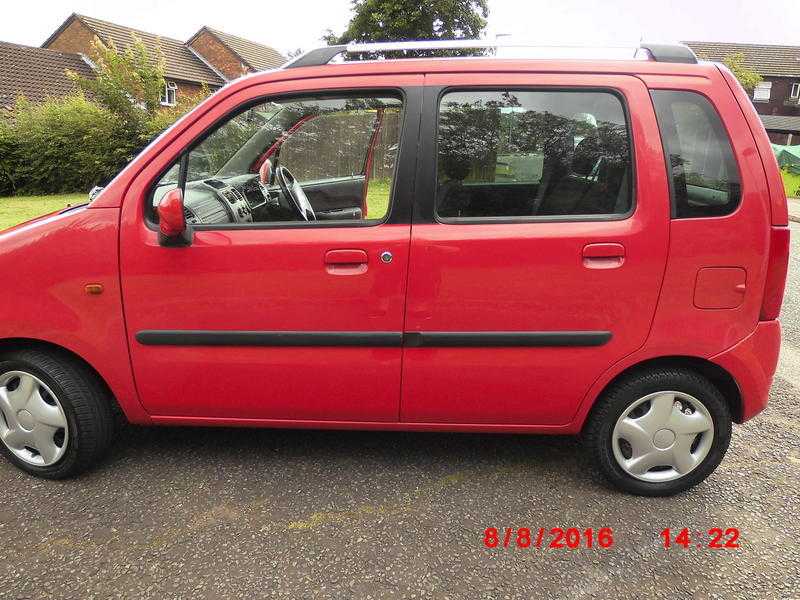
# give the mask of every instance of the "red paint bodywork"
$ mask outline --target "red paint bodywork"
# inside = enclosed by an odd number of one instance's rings
[[[741,394],[742,421],[764,408],[780,345],[779,322],[759,320],[765,297],[780,298],[786,271],[770,265],[776,229],[787,226],[786,201],[766,135],[746,96],[727,72],[712,64],[688,65],[635,61],[547,61],[478,59],[379,61],[273,71],[243,78],[223,88],[175,124],[121,172],[90,206],[47,217],[0,233],[0,271],[17,275],[0,300],[0,340],[9,345],[38,341],[62,347],[86,360],[107,383],[129,420],[136,423],[570,433],[579,432],[595,400],[615,377],[644,361],[665,357],[689,357],[714,363],[731,374]],[[146,222],[144,206],[151,185],[191,142],[219,119],[256,98],[301,92],[427,86],[599,86],[618,90],[629,108],[636,162],[635,209],[627,218],[603,221],[462,225],[441,223],[387,224],[358,227],[197,230],[190,247],[160,247],[157,228]],[[672,220],[664,157],[649,89],[687,89],[706,95],[718,110],[731,138],[743,183],[742,204],[731,216]],[[143,329],[386,332],[612,330],[612,341],[597,347],[525,348],[296,347],[182,347],[141,345],[134,336]],[[733,309],[700,309],[695,301],[698,272],[719,266],[745,270],[747,282],[740,303]],[[101,283],[106,291],[97,297],[85,294],[86,283]],[[378,259],[387,250],[394,256],[388,265]]]

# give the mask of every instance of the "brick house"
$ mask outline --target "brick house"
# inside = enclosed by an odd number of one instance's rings
[[[757,111],[761,117],[770,138],[774,143],[788,145],[800,145],[800,46],[790,46],[702,42],[684,42],[701,58],[706,60],[721,61],[734,54],[741,53],[744,57],[744,65],[762,75],[763,80],[750,95]]]
[[[74,84],[64,75],[67,69],[90,76],[94,69],[92,41],[99,39],[106,43],[110,41],[120,50],[130,46],[134,35],[140,38],[152,55],[159,49],[165,58],[165,88],[162,94],[162,105],[174,105],[182,94],[195,95],[204,87],[214,91],[229,81],[247,73],[279,67],[287,60],[273,48],[204,26],[186,42],[134,29],[78,14],[72,14],[47,39],[40,48],[0,42],[0,110],[12,108],[18,95],[22,94],[32,101],[40,101],[49,96],[64,96],[74,89]]]
[[[286,62],[286,58],[271,47],[260,44],[204,26],[187,41],[186,45],[201,56],[227,79],[233,79],[248,73],[276,68]]]

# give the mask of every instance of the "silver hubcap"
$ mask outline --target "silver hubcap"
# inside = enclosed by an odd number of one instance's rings
[[[650,482],[662,482],[678,479],[693,470],[704,460],[711,448],[714,436],[713,421],[706,407],[693,396],[676,391],[664,391],[651,394],[639,399],[630,405],[619,418],[612,432],[612,449],[616,461],[625,472],[638,479]]]
[[[19,371],[11,371],[0,375],[0,439],[15,456],[29,464],[39,466],[49,466],[59,461],[66,450],[68,438],[68,426],[66,417],[60,402],[48,387],[34,375]]]

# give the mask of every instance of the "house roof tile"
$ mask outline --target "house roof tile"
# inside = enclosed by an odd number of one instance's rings
[[[782,77],[800,77],[800,46],[730,43],[694,41],[684,42],[703,60],[721,61],[733,54],[740,53],[744,55],[744,65],[754,70],[763,76]]]
[[[8,109],[14,106],[17,97],[21,94],[31,101],[38,102],[50,97],[60,97],[70,93],[76,89],[74,82],[66,76],[66,71],[70,70],[85,76],[93,76],[93,70],[85,60],[78,54],[59,52],[47,49],[0,42],[0,108]]]
[[[281,66],[288,60],[274,48],[236,36],[208,27],[203,27],[194,37],[198,36],[203,30],[207,31],[216,37],[248,65],[256,70],[267,70],[276,68]]]
[[[132,43],[132,33],[140,38],[150,53],[155,53],[158,47],[163,54],[165,59],[165,78],[205,84],[218,87],[226,82],[193,53],[182,41],[119,25],[91,17],[78,14],[74,14],[44,43],[45,47],[73,18],[77,19],[90,29],[103,41],[111,40],[117,48],[124,49]]]
[[[800,133],[800,116],[761,115],[759,115],[766,129],[770,131],[775,131],[796,133]]]

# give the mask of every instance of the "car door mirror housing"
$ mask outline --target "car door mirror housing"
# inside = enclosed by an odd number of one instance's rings
[[[163,246],[187,246],[191,244],[192,234],[190,226],[187,224],[184,209],[183,192],[179,187],[170,191],[162,198],[157,207],[157,212],[159,219],[159,243]]]

